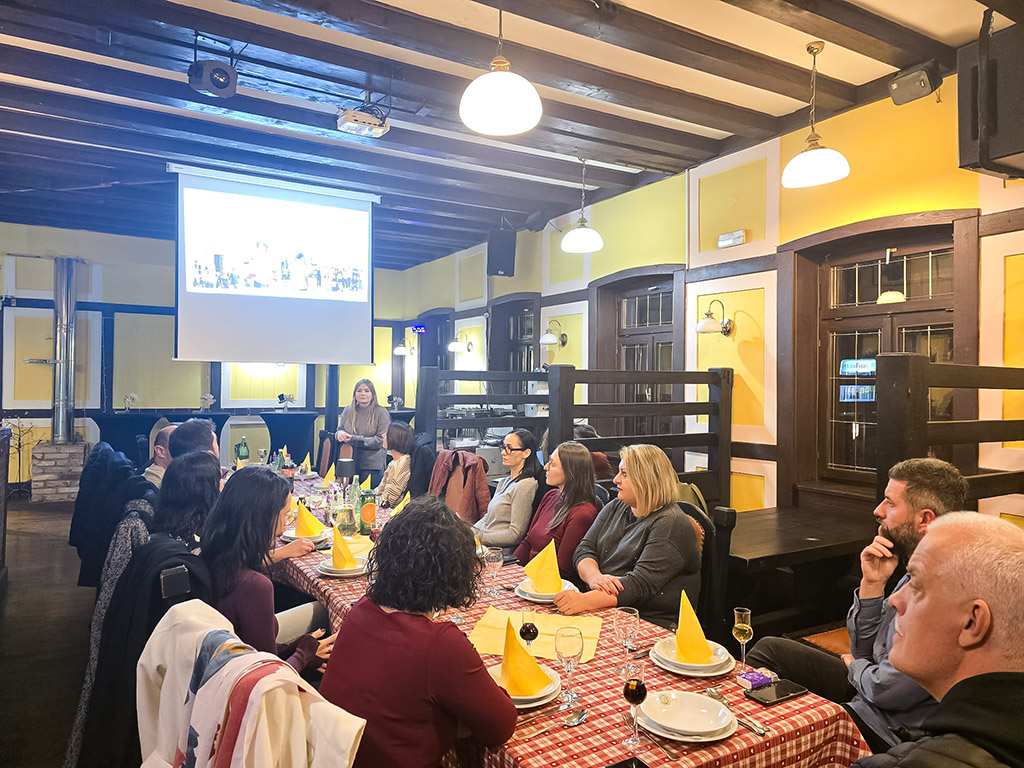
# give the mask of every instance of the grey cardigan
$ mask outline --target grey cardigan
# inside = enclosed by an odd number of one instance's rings
[[[509,554],[522,540],[528,531],[533,512],[533,502],[539,484],[535,478],[529,477],[513,482],[507,476],[499,484],[488,506],[487,513],[474,526],[474,531],[484,546],[503,547]]]
[[[636,517],[627,504],[615,498],[603,508],[576,550],[573,561],[576,566],[585,558],[595,559],[602,573],[619,577],[623,587],[617,598],[617,605],[637,607],[642,618],[665,627],[677,623],[681,594],[685,590],[692,605],[696,606],[700,589],[701,557],[694,530],[686,514],[673,502],[643,517]]]
[[[343,409],[340,419],[340,428],[348,432],[358,439],[353,441],[354,445],[358,447],[357,456],[357,470],[380,470],[384,469],[386,453],[383,446],[383,439],[390,422],[390,415],[386,409],[379,405],[372,405],[371,408],[375,409],[376,430],[371,429],[369,425],[372,421],[368,417],[372,414],[368,413],[353,412],[353,406],[349,405]],[[353,422],[356,426],[350,429],[346,426],[350,413],[353,418]],[[362,429],[359,425],[367,425]]]

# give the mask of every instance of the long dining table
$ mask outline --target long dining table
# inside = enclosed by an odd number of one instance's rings
[[[870,753],[854,723],[841,707],[810,693],[766,708],[744,697],[734,677],[738,670],[715,678],[698,679],[671,674],[645,658],[648,695],[667,689],[700,692],[710,685],[718,685],[736,714],[748,716],[771,729],[765,737],[741,727],[731,736],[719,742],[696,744],[663,741],[682,756],[672,761],[654,744],[638,757],[648,766],[677,765],[698,767],[745,766],[761,768],[783,768],[821,766],[848,766]],[[603,619],[595,657],[577,667],[573,683],[581,698],[574,708],[585,707],[590,711],[586,722],[574,728],[557,727],[537,736],[529,737],[538,724],[549,724],[558,712],[520,726],[512,739],[495,752],[465,742],[446,759],[446,765],[483,765],[489,768],[539,768],[543,766],[581,766],[585,768],[607,767],[630,757],[632,753],[620,743],[629,733],[622,716],[629,708],[622,696],[623,681],[614,670],[622,660],[623,648],[615,642],[612,626],[612,609],[592,612]],[[317,567],[330,553],[314,552],[303,557],[282,561],[275,566],[275,578],[315,597],[328,609],[333,631],[341,625],[353,603],[366,593],[366,577],[332,578],[321,575]],[[557,612],[552,605],[528,603],[510,591],[525,578],[523,570],[518,564],[502,567],[495,578],[500,594],[496,596],[481,595],[474,606],[463,612],[452,611],[435,619],[444,621],[457,612],[464,620],[459,626],[468,634],[490,605],[505,611]],[[642,647],[669,635],[669,631],[643,620],[635,643]],[[351,548],[357,557],[369,551],[369,539],[353,536]],[[500,664],[500,656],[481,655],[486,666]]]

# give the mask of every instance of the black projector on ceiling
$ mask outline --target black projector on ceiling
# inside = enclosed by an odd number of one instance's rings
[[[197,60],[190,65],[188,71],[188,81],[190,86],[198,92],[222,98],[227,98],[235,95],[237,84],[237,72],[231,64],[215,60]]]

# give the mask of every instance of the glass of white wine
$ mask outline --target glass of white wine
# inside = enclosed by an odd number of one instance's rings
[[[741,644],[741,664],[745,667],[745,649],[746,645],[753,637],[753,631],[751,623],[751,613],[749,608],[738,607],[734,609],[734,624],[732,630],[733,637]]]

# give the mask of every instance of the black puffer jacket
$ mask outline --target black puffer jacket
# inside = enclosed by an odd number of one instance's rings
[[[923,724],[923,729],[931,735],[916,741],[903,743],[884,753],[861,759],[856,768],[1015,768],[1024,768],[1024,673],[986,673],[967,679],[954,685],[939,704],[938,708]]]

